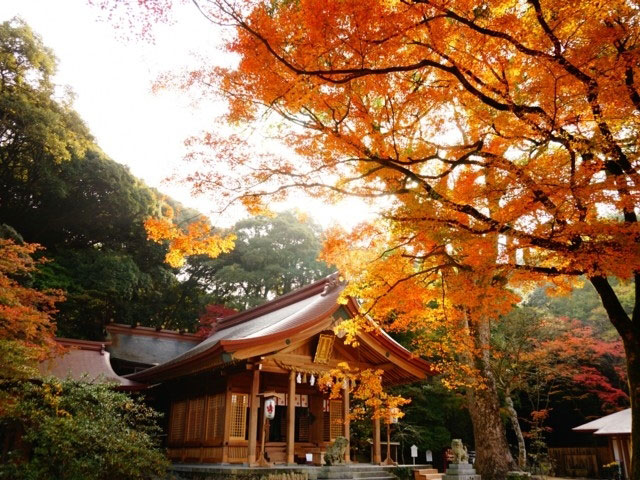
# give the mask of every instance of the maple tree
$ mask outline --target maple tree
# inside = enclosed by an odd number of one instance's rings
[[[24,279],[34,272],[43,260],[35,261],[32,256],[40,247],[35,244],[18,243],[13,240],[0,238],[0,349],[2,353],[0,364],[3,376],[14,377],[28,377],[33,373],[32,368],[55,348],[53,336],[56,328],[52,317],[55,312],[55,303],[64,299],[61,291],[41,291],[23,285]]]
[[[603,412],[613,412],[628,406],[628,394],[619,387],[627,382],[624,367],[624,355],[621,340],[608,341],[598,338],[592,328],[579,321],[553,317],[541,311],[527,307],[520,307],[511,312],[505,320],[493,326],[491,335],[492,351],[492,371],[518,442],[518,466],[523,469],[528,461],[525,440],[528,432],[523,432],[514,400],[522,393],[529,401],[533,417],[526,421],[534,426],[528,433],[540,427],[545,419],[540,413],[549,411],[558,396],[570,395],[572,389],[595,395],[601,403]],[[610,379],[604,372],[612,367],[614,378]]]
[[[207,218],[202,217],[190,223],[183,228],[172,221],[170,216],[166,217],[150,217],[144,223],[149,239],[159,243],[168,242],[168,251],[164,260],[172,267],[180,267],[184,265],[188,256],[195,255],[207,255],[214,259],[222,253],[227,253],[234,247],[235,235],[230,234],[224,237],[214,232]]]
[[[600,296],[608,317],[622,338],[627,359],[633,420],[633,478],[640,477],[640,264],[636,208],[638,204],[637,137],[640,94],[637,89],[638,59],[638,6],[626,0],[602,2],[531,0],[423,0],[345,1],[303,0],[292,2],[215,0],[195,3],[212,22],[235,27],[235,34],[226,47],[240,58],[235,67],[206,69],[184,75],[182,86],[213,86],[229,100],[228,120],[249,123],[270,110],[294,125],[284,141],[300,154],[298,158],[251,155],[237,136],[221,140],[212,133],[202,137],[202,146],[216,148],[227,164],[211,161],[192,178],[199,190],[213,190],[224,200],[239,199],[258,211],[268,198],[281,199],[294,187],[334,200],[343,195],[388,199],[384,222],[360,228],[341,242],[329,239],[328,252],[343,252],[345,259],[332,255],[353,283],[350,292],[371,299],[368,313],[383,321],[391,312],[402,324],[428,316],[455,317],[473,328],[474,320],[463,312],[507,308],[502,285],[550,280],[561,290],[570,290],[574,276],[586,275]],[[636,282],[634,312],[626,314],[607,277],[614,276]],[[484,477],[500,476],[509,462],[490,467],[479,455],[479,468]],[[155,14],[152,7],[163,9],[162,2],[146,1],[141,4]],[[432,301],[438,302],[434,312],[424,307]],[[482,341],[472,348],[486,351]],[[439,302],[434,291],[445,291]]]

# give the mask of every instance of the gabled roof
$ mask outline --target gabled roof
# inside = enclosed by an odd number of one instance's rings
[[[311,336],[323,329],[331,328],[332,316],[341,306],[338,301],[345,285],[336,273],[314,283],[252,309],[226,317],[217,323],[212,334],[206,339],[188,351],[160,365],[129,375],[128,378],[149,383],[161,381],[204,370],[214,365],[217,358],[224,353],[232,354],[241,350],[252,349],[255,355],[262,355],[274,350],[274,345],[281,344],[281,348],[296,335],[307,333]],[[415,367],[414,372],[424,372],[421,376],[414,375],[414,379],[422,378],[431,370],[428,363],[410,353],[381,330],[372,333],[371,337],[385,348]],[[354,316],[357,312],[357,305],[351,300],[346,307]],[[234,355],[228,355],[227,359],[232,359]]]
[[[61,379],[72,378],[70,379],[85,381],[89,383],[114,383],[121,389],[133,390],[147,387],[145,385],[117,375],[112,369],[109,359],[109,354],[105,349],[105,342],[95,342],[91,341],[57,338],[56,342],[67,348],[63,353],[39,363],[39,370],[44,375],[51,375]]]
[[[630,408],[606,416],[574,428],[573,431],[590,432],[596,435],[631,435],[631,410]]]

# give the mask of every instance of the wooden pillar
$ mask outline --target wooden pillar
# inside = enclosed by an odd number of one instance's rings
[[[260,378],[260,371],[257,365],[254,365],[250,401],[250,413],[248,439],[248,456],[247,460],[249,466],[255,464],[256,460],[257,441],[258,419],[258,412],[260,399],[258,398]]]
[[[374,418],[373,439],[373,453],[372,464],[379,464],[382,462],[381,455],[380,430],[380,418]]]
[[[392,460],[391,453],[391,446],[390,442],[391,438],[390,433],[391,426],[390,428],[391,423],[390,422],[386,422],[386,434],[387,438],[386,453],[386,458],[384,462],[382,462],[386,465],[394,465],[394,461]]]
[[[231,388],[228,384],[229,380],[227,378],[227,387],[225,395],[225,417],[223,435],[222,463],[229,463],[229,442],[230,436],[231,414],[231,398],[232,394],[231,392]]]
[[[295,429],[295,402],[296,380],[296,373],[291,370],[289,377],[288,401],[287,412],[287,435],[286,439],[287,443],[286,449],[287,453],[287,463],[291,465],[294,464]]]
[[[343,387],[343,411],[344,431],[344,435],[348,442],[347,447],[345,451],[345,462],[350,464],[350,420],[349,416],[350,408],[349,385],[349,380],[345,380]]]

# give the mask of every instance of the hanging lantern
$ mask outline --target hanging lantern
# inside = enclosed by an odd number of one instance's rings
[[[265,419],[271,420],[274,418],[277,404],[279,399],[282,398],[282,395],[277,393],[274,391],[266,391],[258,395],[264,398],[263,406],[264,410],[264,415]]]
[[[312,373],[310,377],[310,382],[309,382],[311,386],[314,386],[315,382],[315,377]]]
[[[264,402],[264,406],[265,418],[271,420],[275,417],[276,403],[276,397],[268,397],[270,398],[266,398]]]
[[[302,378],[300,373],[298,373],[296,379],[296,381],[299,385],[302,381]]]

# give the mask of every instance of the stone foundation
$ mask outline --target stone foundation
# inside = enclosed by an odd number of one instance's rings
[[[472,465],[468,463],[453,463],[449,465],[443,478],[443,480],[481,480],[481,476],[476,473]]]

